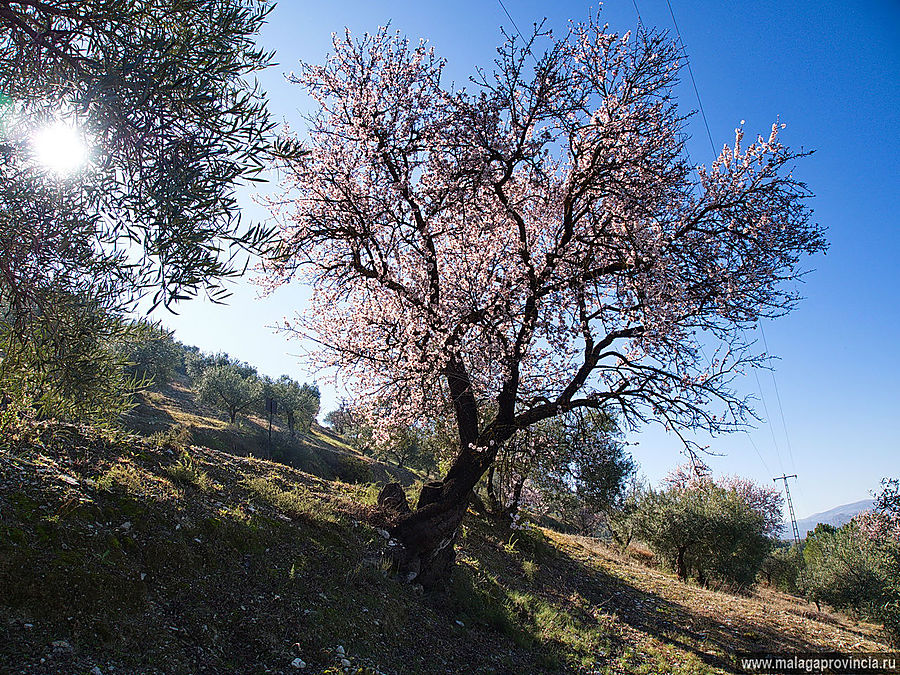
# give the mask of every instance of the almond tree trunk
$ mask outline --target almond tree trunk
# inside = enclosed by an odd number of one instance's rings
[[[398,561],[401,574],[409,581],[415,581],[430,589],[442,587],[448,583],[455,556],[454,546],[458,536],[459,528],[476,484],[494,462],[499,448],[515,431],[508,423],[500,429],[494,428],[489,439],[483,434],[479,435],[478,409],[471,382],[461,359],[455,358],[448,363],[445,373],[452,403],[455,411],[460,444],[460,450],[444,478],[424,485],[420,493],[414,510],[401,516],[390,532],[403,546],[402,559]],[[506,398],[514,402],[514,389],[510,388]],[[508,405],[506,412],[511,419],[512,406]]]
[[[489,466],[492,457],[476,453],[468,449],[460,452],[444,479],[427,483],[423,486],[414,509],[402,516],[391,530],[391,535],[403,544],[403,553],[398,562],[400,574],[408,581],[422,584],[424,588],[435,589],[447,585],[455,558],[455,546],[461,521],[467,509],[472,490]],[[396,504],[387,504],[380,497],[379,502],[394,508],[403,515],[404,507],[396,508]]]

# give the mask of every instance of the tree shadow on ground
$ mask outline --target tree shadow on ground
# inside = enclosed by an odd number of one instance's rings
[[[817,652],[835,649],[841,642],[856,642],[859,636],[879,645],[878,636],[854,630],[835,618],[776,599],[746,598],[678,582],[674,577],[627,560],[616,561],[613,554],[552,533],[499,531],[499,526],[487,520],[471,518],[469,528],[495,530],[484,537],[471,538],[463,546],[472,568],[487,567],[497,572],[496,581],[505,588],[501,601],[514,610],[519,596],[527,594],[568,615],[577,626],[576,632],[606,636],[606,643],[592,667],[609,665],[638,646],[637,658],[671,659],[668,648],[674,648],[694,657],[707,666],[731,673],[740,673],[735,661],[736,652]],[[534,625],[532,649],[557,651],[587,659],[591,652],[576,640],[563,634],[557,639]]]
[[[642,589],[602,568],[599,558],[595,556],[590,563],[569,551],[555,548],[556,559],[553,564],[555,593],[560,599],[576,593],[604,612],[611,613],[633,628],[656,639],[694,654],[708,665],[737,673],[732,656],[737,652],[783,651],[792,652],[815,652],[833,648],[778,628],[762,615],[759,620],[718,607],[720,619],[713,617],[717,609],[716,604],[729,596],[685,584],[686,599],[706,604],[707,612],[694,610],[684,602],[665,597],[652,591]],[[828,623],[846,628],[830,617]],[[674,578],[666,581],[673,585],[679,583]],[[812,621],[820,619],[804,617],[798,612],[799,617]]]

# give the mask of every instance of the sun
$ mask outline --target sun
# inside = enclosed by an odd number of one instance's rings
[[[36,130],[32,135],[31,144],[35,159],[40,166],[61,175],[70,174],[83,167],[88,160],[89,152],[82,133],[74,126],[60,121]]]

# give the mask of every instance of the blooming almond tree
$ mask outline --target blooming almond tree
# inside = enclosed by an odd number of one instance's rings
[[[650,33],[615,35],[591,18],[558,40],[538,29],[527,43],[510,37],[499,49],[494,72],[477,74],[469,91],[442,83],[442,62],[424,42],[415,44],[385,29],[356,41],[348,33],[334,38],[334,50],[323,65],[306,65],[295,79],[318,105],[308,120],[307,156],[286,162],[287,194],[272,206],[281,224],[281,242],[265,265],[271,287],[301,277],[315,289],[309,311],[283,324],[286,330],[317,341],[316,364],[339,369],[382,423],[409,423],[442,407],[454,410],[459,449],[443,480],[425,485],[414,510],[399,517],[392,533],[406,546],[405,570],[427,586],[445,578],[453,559],[453,542],[473,487],[516,431],[577,408],[605,409],[630,425],[656,419],[678,434],[700,427],[715,434],[741,426],[750,410],[728,387],[735,376],[760,360],[742,333],[760,318],[784,314],[798,299],[787,283],[800,277],[799,258],[825,248],[821,229],[809,221],[806,187],[789,173],[798,155],[779,143],[777,124],[768,136],[742,148],[742,130],[709,167],[693,168],[686,158],[684,122],[671,95],[678,74],[678,51],[665,37]],[[701,338],[720,345],[707,361],[700,347]]]
[[[775,539],[783,530],[783,513],[784,499],[777,487],[761,485],[750,479],[734,475],[714,479],[708,474],[697,474],[696,467],[683,463],[671,471],[663,480],[664,487],[671,490],[700,492],[705,488],[714,486],[733,493],[749,508],[763,519],[763,535]]]

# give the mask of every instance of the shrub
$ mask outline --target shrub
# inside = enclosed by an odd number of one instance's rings
[[[201,490],[205,491],[210,488],[212,484],[206,472],[202,470],[194,458],[186,452],[182,452],[178,460],[165,470],[174,481],[192,485]]]
[[[650,491],[641,499],[636,516],[636,532],[653,549],[654,553],[672,567],[682,581],[694,577],[704,585],[716,583],[743,590],[753,584],[771,547],[771,540],[765,535],[766,525],[764,516],[749,505],[737,491],[723,488],[707,480],[685,488],[671,487],[662,491]]]
[[[162,430],[151,434],[148,439],[152,444],[158,448],[162,449],[183,450],[193,442],[193,438],[191,426],[179,423]]]
[[[374,478],[371,466],[365,461],[349,455],[340,455],[337,460],[334,470],[338,478],[345,483],[364,484],[373,482]]]
[[[805,567],[800,576],[800,587],[815,603],[824,602],[837,609],[849,610],[865,618],[882,622],[894,642],[900,643],[900,543],[892,537],[872,537],[854,520],[839,529],[821,524],[807,537],[803,555]]]

